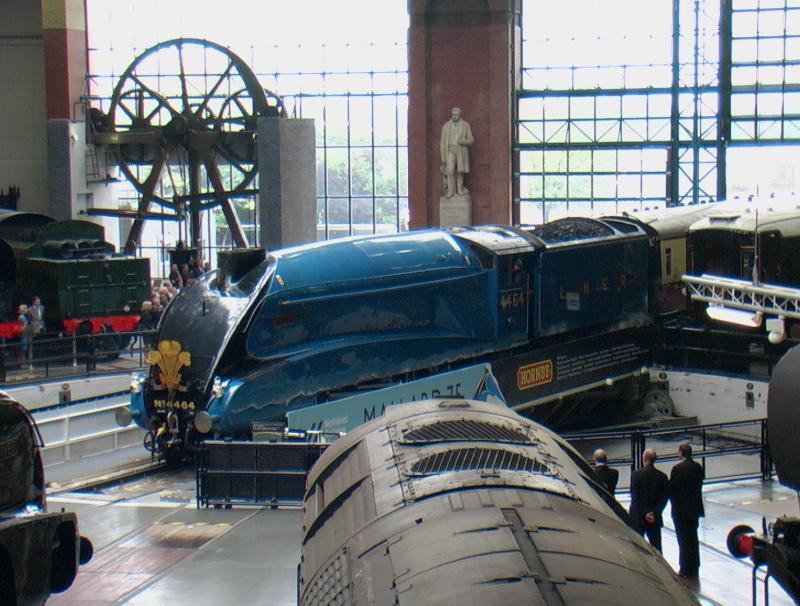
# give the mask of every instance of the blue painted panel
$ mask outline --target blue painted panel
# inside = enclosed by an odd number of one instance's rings
[[[477,268],[476,261],[466,244],[446,232],[429,230],[382,236],[358,237],[335,240],[276,251],[274,255],[277,261],[277,274],[282,279],[273,281],[269,293],[308,288],[337,288],[343,291],[350,290],[360,284],[367,286],[377,279],[390,277],[393,284],[406,283],[417,280],[427,272],[445,270],[451,268]]]
[[[293,429],[318,430],[337,432],[346,432],[371,419],[382,415],[386,407],[399,404],[433,398],[455,396],[474,398],[482,385],[487,374],[491,372],[488,364],[478,364],[463,369],[447,372],[406,383],[402,383],[367,393],[363,393],[338,400],[287,412],[288,427]]]
[[[607,241],[592,245],[549,250],[543,256],[535,277],[535,288],[539,302],[536,319],[535,336],[544,336],[564,333],[585,328],[632,320],[639,315],[644,322],[648,312],[648,277],[647,273],[648,243],[645,237],[621,241]]]
[[[212,401],[208,413],[220,417],[220,428],[225,432],[244,431],[252,421],[282,420],[287,411],[316,403],[317,394],[334,389],[430,368],[473,358],[495,350],[498,346],[497,340],[489,339],[483,340],[448,334],[441,331],[411,331],[401,335],[370,335],[370,339],[343,339],[326,344],[326,348],[321,350],[317,347],[298,351],[289,357],[258,365],[236,378],[241,384],[233,398]]]

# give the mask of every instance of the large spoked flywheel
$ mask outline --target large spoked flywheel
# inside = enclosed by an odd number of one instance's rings
[[[141,195],[137,215],[125,248],[132,253],[141,235],[144,218],[153,202],[180,215],[187,209],[191,220],[192,245],[198,247],[201,240],[201,211],[220,205],[236,245],[245,247],[247,242],[231,200],[252,193],[251,184],[257,172],[256,133],[258,116],[275,115],[256,76],[242,59],[223,46],[201,39],[177,39],[158,44],[139,55],[121,76],[114,90],[109,111],[109,142],[113,143],[121,170]]]

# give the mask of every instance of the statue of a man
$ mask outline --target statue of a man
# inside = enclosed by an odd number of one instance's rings
[[[451,111],[451,120],[445,123],[442,128],[440,144],[441,171],[446,178],[445,196],[449,198],[456,194],[470,193],[464,185],[464,175],[470,172],[469,155],[469,147],[474,141],[470,126],[467,122],[461,119],[461,109],[455,106]]]

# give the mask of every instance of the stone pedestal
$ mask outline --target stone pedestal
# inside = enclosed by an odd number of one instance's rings
[[[439,225],[443,227],[450,226],[468,226],[472,225],[472,203],[470,194],[456,194],[449,198],[442,196],[439,200]]]
[[[258,119],[258,149],[260,196],[260,245],[268,250],[316,241],[317,215],[316,184],[315,135],[314,121],[309,119],[270,118]]]

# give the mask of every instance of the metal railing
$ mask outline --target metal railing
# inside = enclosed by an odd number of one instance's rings
[[[115,414],[118,408],[126,407],[131,403],[128,395],[115,395],[111,397],[99,398],[58,407],[34,411],[33,415],[45,444],[41,452],[46,466],[69,462],[141,444],[144,432],[134,422],[123,428],[116,423]]]
[[[145,366],[147,353],[156,334],[157,330],[142,330],[127,332],[113,332],[82,335],[75,333],[68,335],[53,333],[38,335],[27,345],[17,339],[7,341],[0,339],[0,384],[12,384],[53,377],[81,376],[139,368]]]
[[[626,471],[632,472],[642,466],[642,455],[647,448],[656,448],[659,452],[658,465],[673,463],[679,460],[677,445],[684,441],[693,445],[693,458],[701,463],[705,470],[707,482],[754,478],[770,479],[774,471],[767,443],[767,419],[652,429],[642,429],[566,434],[562,437],[589,459],[594,448],[628,441],[628,456],[609,457],[608,464],[619,469],[621,477],[618,490],[630,487],[623,479]],[[758,456],[758,465],[745,466],[751,459],[732,460],[733,456],[742,457]],[[663,449],[672,446],[669,454]],[[727,461],[725,465],[720,464],[723,460]]]

